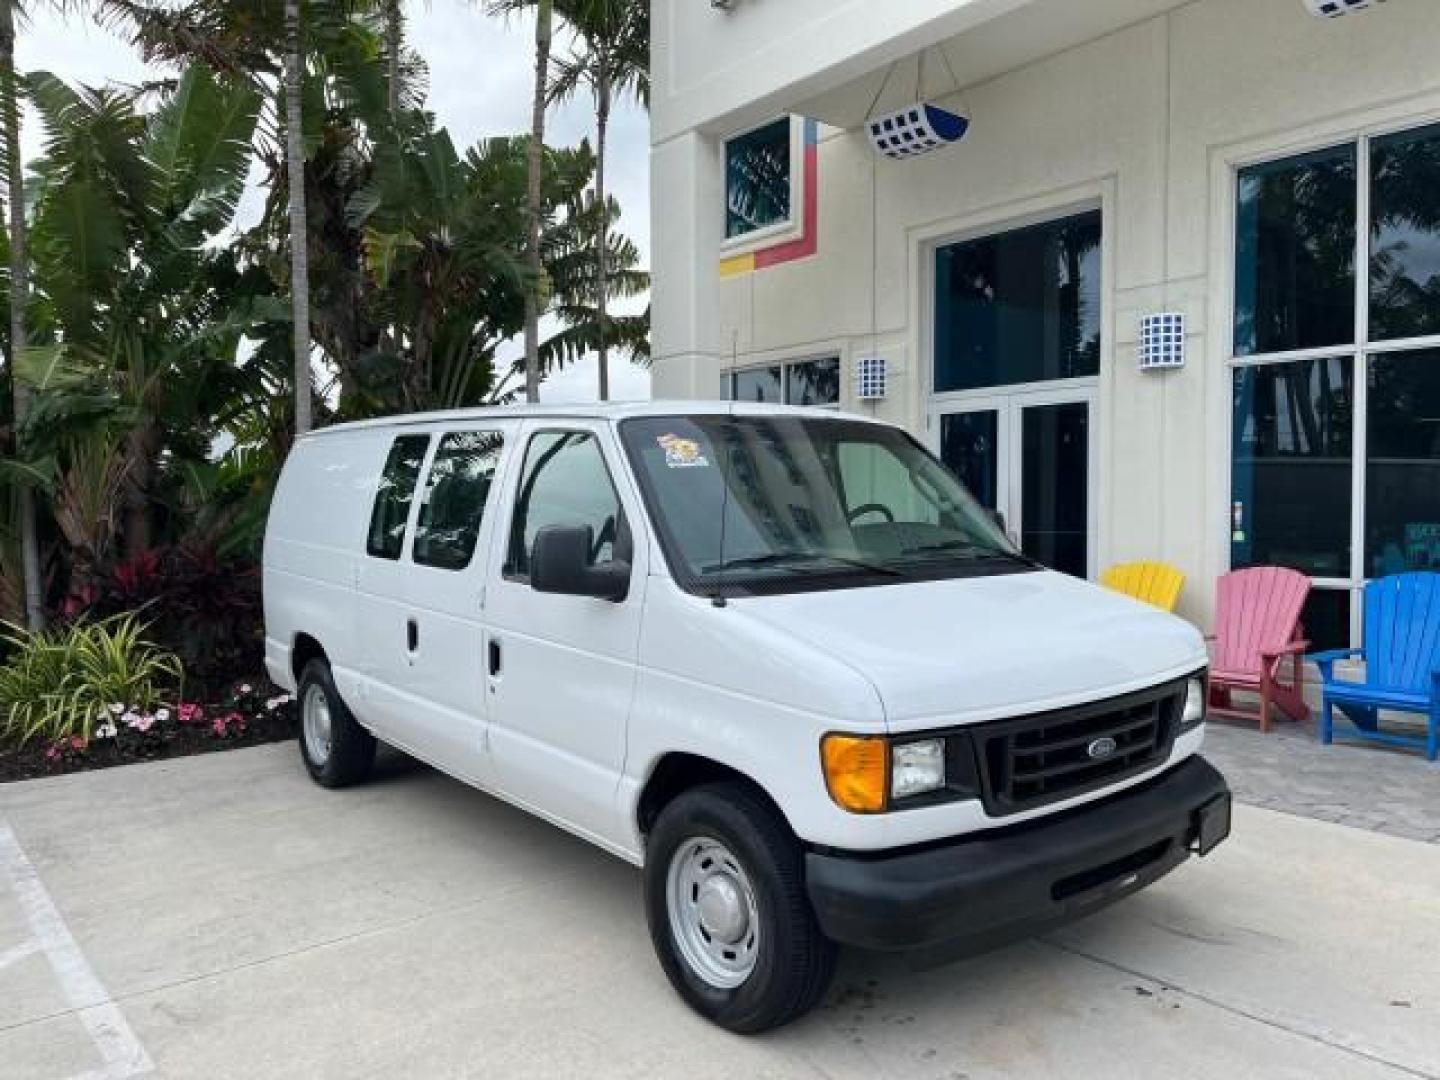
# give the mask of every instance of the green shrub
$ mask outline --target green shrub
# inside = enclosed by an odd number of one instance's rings
[[[132,612],[96,622],[82,622],[47,631],[31,632],[6,623],[2,636],[10,652],[0,671],[0,739],[22,745],[36,738],[55,740],[76,736],[89,740],[97,723],[107,716],[113,705],[151,710],[167,692],[179,691],[183,670],[177,657],[143,639],[147,628]]]

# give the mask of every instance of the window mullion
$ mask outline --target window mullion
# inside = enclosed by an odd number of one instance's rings
[[[1357,212],[1355,286],[1355,326],[1354,391],[1352,404],[1351,591],[1350,618],[1351,646],[1356,648],[1363,639],[1363,607],[1358,590],[1366,578],[1366,529],[1367,432],[1369,372],[1371,204],[1371,141],[1369,135],[1361,135],[1357,153]]]

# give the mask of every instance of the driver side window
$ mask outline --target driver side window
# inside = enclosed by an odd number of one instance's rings
[[[513,578],[527,578],[536,533],[548,526],[589,526],[592,535],[591,566],[624,557],[623,546],[626,527],[619,499],[595,436],[585,431],[552,431],[535,434],[529,442],[514,511],[504,573]]]

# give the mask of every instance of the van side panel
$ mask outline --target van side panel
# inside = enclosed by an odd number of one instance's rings
[[[297,443],[283,468],[272,506],[265,539],[263,585],[266,632],[266,662],[271,677],[278,685],[294,690],[291,654],[297,635],[305,633],[318,641],[330,660],[339,690],[352,702],[357,700],[362,663],[361,628],[354,617],[354,585],[357,561],[363,554],[373,494],[389,440],[387,431],[359,431],[307,437]]]
[[[820,770],[820,741],[832,730],[884,734],[887,725],[879,696],[868,680],[848,665],[745,615],[743,600],[718,609],[710,600],[685,593],[668,577],[652,576],[648,587],[635,700],[631,711],[625,772],[617,797],[632,829],[636,827],[636,806],[644,786],[664,754],[679,752],[713,760],[752,779],[781,807],[792,829],[805,841],[829,841],[837,819],[844,825],[850,818],[829,799]],[[637,831],[626,838],[638,854],[644,846]]]

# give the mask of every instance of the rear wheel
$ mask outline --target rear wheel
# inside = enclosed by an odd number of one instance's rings
[[[698,787],[679,796],[663,810],[649,838],[645,874],[646,908],[652,939],[663,969],[682,998],[701,1015],[730,1030],[749,1034],[774,1029],[810,1011],[822,998],[833,974],[837,949],[820,931],[804,888],[802,849],[779,816],[749,786],[729,783]]]
[[[303,761],[312,778],[324,787],[336,788],[359,782],[368,776],[375,756],[376,739],[355,720],[338,693],[327,662],[319,658],[309,661],[302,673],[298,692],[301,729],[299,742]]]

